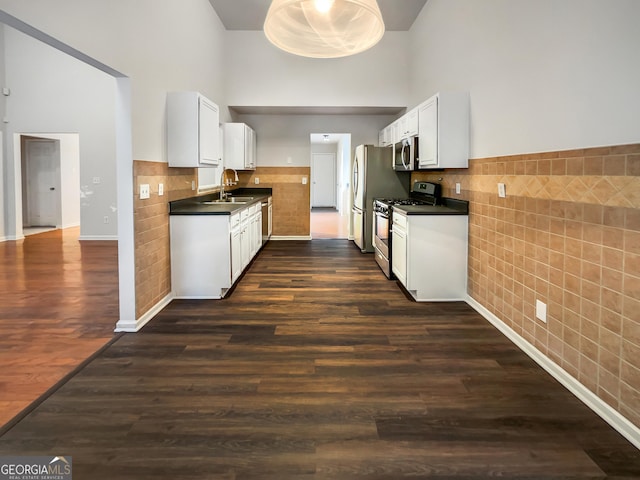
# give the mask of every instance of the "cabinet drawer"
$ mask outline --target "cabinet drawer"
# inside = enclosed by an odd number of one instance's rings
[[[232,230],[240,224],[240,213],[236,213],[230,216],[230,226]]]
[[[248,208],[246,208],[240,212],[241,220],[242,221],[244,221],[248,219],[250,214],[250,209]]]
[[[401,227],[405,229],[406,229],[407,225],[407,220],[406,216],[400,214],[394,211],[393,216],[393,224]]]

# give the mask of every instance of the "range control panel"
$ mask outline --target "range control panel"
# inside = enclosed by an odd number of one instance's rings
[[[420,193],[431,196],[438,197],[440,196],[440,185],[435,183],[427,182],[415,182],[413,186],[412,192]]]

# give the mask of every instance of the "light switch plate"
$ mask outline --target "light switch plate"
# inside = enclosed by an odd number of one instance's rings
[[[164,194],[164,185],[161,183],[159,183],[158,186],[158,194],[159,196],[163,196]]]
[[[302,184],[305,185],[307,184],[307,177],[303,177],[302,180]]]
[[[260,183],[260,181],[258,177],[255,177],[254,182],[256,185]]]
[[[140,199],[149,199],[150,197],[150,188],[149,184],[140,184],[140,189],[139,196],[140,194]]]
[[[455,190],[456,194],[460,194],[461,192],[461,185],[460,183],[456,183],[455,186]]]
[[[498,193],[500,198],[506,198],[506,187],[504,183],[498,183]]]

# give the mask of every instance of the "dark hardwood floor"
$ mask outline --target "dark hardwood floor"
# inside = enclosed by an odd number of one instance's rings
[[[640,453],[464,303],[419,304],[408,300],[395,283],[385,279],[370,255],[363,255],[345,240],[318,240],[310,242],[269,242],[229,298],[221,301],[174,301],[138,334],[125,334],[103,350],[77,374],[36,407],[33,412],[0,437],[0,454],[73,456],[74,480],[128,479],[331,480],[464,479],[508,478],[527,479],[640,479]]]

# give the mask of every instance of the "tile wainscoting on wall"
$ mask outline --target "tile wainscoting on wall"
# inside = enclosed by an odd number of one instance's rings
[[[165,162],[134,161],[134,209],[136,296],[136,314],[138,319],[163,300],[171,291],[170,248],[168,202],[186,198],[196,195],[196,191],[192,190],[192,182],[197,182],[197,170],[192,168],[169,168]],[[150,184],[150,198],[142,201],[139,197],[139,184]],[[161,182],[164,186],[164,195],[159,197],[158,186]]]
[[[469,266],[468,294],[531,344],[633,423],[640,428],[640,144],[471,160],[469,169],[413,173],[412,180],[440,181],[445,196],[470,199]],[[536,299],[547,304],[547,324],[536,319]],[[507,198],[498,198],[498,182],[506,185]],[[461,195],[455,195],[455,183],[461,183]]]
[[[134,161],[134,212],[136,283],[136,314],[139,318],[148,312],[171,293],[170,248],[168,202],[198,195],[192,189],[192,182],[197,182],[197,170],[192,168],[169,168],[166,162]],[[240,171],[238,185],[229,189],[244,187],[273,188],[273,236],[306,237],[310,235],[310,167],[260,167],[253,171]],[[139,184],[150,184],[150,198],[145,200],[139,198]],[[164,196],[158,196],[158,186],[161,182],[164,186]],[[303,185],[301,180],[307,177],[307,184]],[[259,178],[260,184],[255,184],[255,177]]]

